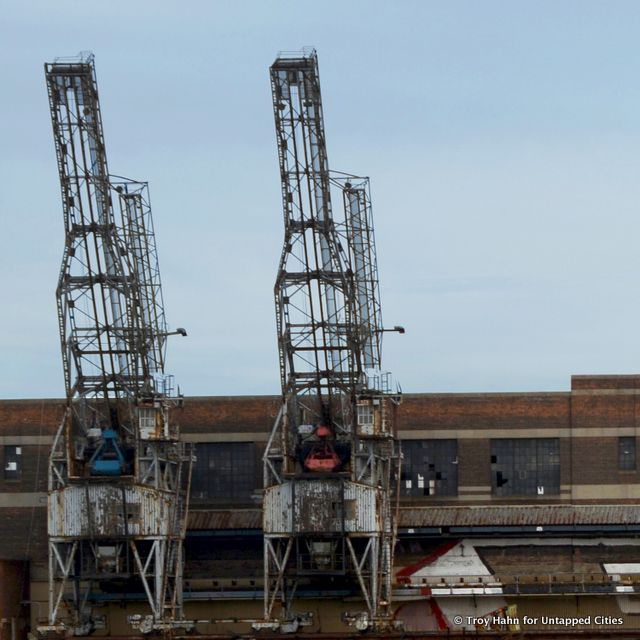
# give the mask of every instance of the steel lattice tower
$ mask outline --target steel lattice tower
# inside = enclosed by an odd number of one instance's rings
[[[76,60],[58,59],[45,68],[64,212],[65,246],[56,295],[68,407],[53,444],[49,468],[48,526],[49,541],[49,629],[66,628],[81,636],[91,632],[97,622],[91,607],[99,587],[109,582],[111,590],[145,592],[151,613],[132,621],[144,630],[168,630],[182,620],[182,563],[191,463],[170,413],[180,400],[172,395],[171,377],[164,374],[166,331],[158,264],[147,184],[110,176],[108,171],[93,57],[82,53]]]
[[[399,473],[399,447],[394,435],[394,413],[400,397],[389,392],[388,375],[380,372],[381,317],[368,180],[329,172],[316,51],[306,51],[301,54],[280,55],[270,69],[284,211],[285,237],[275,289],[276,311],[283,403],[271,434],[264,457],[264,540],[265,626],[294,625],[306,618],[291,609],[295,594],[306,589],[341,588],[361,593],[365,606],[364,612],[344,613],[345,620],[364,628],[385,629],[390,625],[391,578]],[[342,208],[338,216],[332,212],[332,191],[337,195]]]

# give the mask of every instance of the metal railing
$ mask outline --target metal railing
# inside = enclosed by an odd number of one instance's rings
[[[569,572],[559,572],[550,574],[523,575],[459,576],[443,576],[423,577],[404,584],[408,588],[428,588],[432,590],[449,590],[452,595],[459,595],[460,590],[472,589],[482,591],[499,589],[506,594],[534,595],[572,593],[632,593],[640,590],[640,574],[612,574]]]

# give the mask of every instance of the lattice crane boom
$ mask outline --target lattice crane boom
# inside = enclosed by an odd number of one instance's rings
[[[336,390],[352,387],[354,373],[354,345],[349,336],[349,304],[352,284],[348,274],[348,263],[333,220],[331,202],[331,180],[327,162],[319,79],[314,72],[314,58],[304,58],[299,60],[287,60],[287,65],[279,69],[277,61],[272,70],[272,80],[285,213],[285,243],[276,284],[276,301],[279,324],[279,348],[284,366],[282,372],[283,387],[317,397],[327,394],[329,401]]]
[[[57,291],[59,317],[67,393],[88,397],[117,398],[126,393],[132,363],[127,361],[124,345],[127,339],[125,319],[128,282],[124,264],[119,253],[115,219],[111,202],[109,180],[94,68],[88,60],[84,65],[62,62],[47,66],[48,89],[62,196],[66,236],[64,256]],[[111,376],[102,375],[107,370]]]
[[[165,316],[158,258],[148,185],[130,180],[112,178],[111,183],[113,189],[117,192],[123,220],[123,236],[128,250],[133,279],[136,285],[135,306],[135,318],[138,328],[136,350],[141,357],[142,384],[138,389],[138,394],[152,393],[157,382],[165,372],[165,362],[167,327]]]
[[[343,203],[346,215],[345,219],[347,243],[349,250],[350,264],[352,264],[358,336],[358,342],[361,352],[361,364],[365,371],[380,371],[382,366],[381,359],[381,347],[382,325],[377,266],[370,193],[368,179],[358,179],[351,178],[342,180]]]

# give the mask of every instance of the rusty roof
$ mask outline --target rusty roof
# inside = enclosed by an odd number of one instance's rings
[[[438,507],[400,508],[400,527],[432,527],[459,526],[463,527],[482,526],[524,526],[636,524],[640,523],[640,506],[630,505],[529,505]]]
[[[206,530],[229,529],[262,529],[262,510],[258,508],[256,509],[226,509],[222,510],[214,509],[209,510],[199,509],[189,509],[187,530]]]
[[[401,507],[399,525],[404,528],[443,527],[529,526],[574,525],[620,525],[640,523],[640,506],[628,505],[528,505],[491,506]],[[200,509],[189,510],[188,530],[262,529],[262,511],[258,508],[236,509]]]

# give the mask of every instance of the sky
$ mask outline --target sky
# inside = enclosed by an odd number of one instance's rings
[[[406,335],[385,334],[383,361],[407,392],[566,391],[572,374],[627,374],[640,372],[640,113],[640,6],[637,2],[422,0],[415,1],[153,0],[96,2],[0,0],[0,275],[3,293],[0,315],[0,398],[63,397],[64,387],[54,294],[64,243],[62,209],[42,64],[86,50],[94,52],[110,172],[149,182],[168,322],[190,334],[170,341],[167,364],[185,395],[278,394],[279,382],[273,289],[283,237],[280,186],[268,71],[278,52],[313,46],[318,50],[330,168],[371,177],[384,322],[406,327]]]

